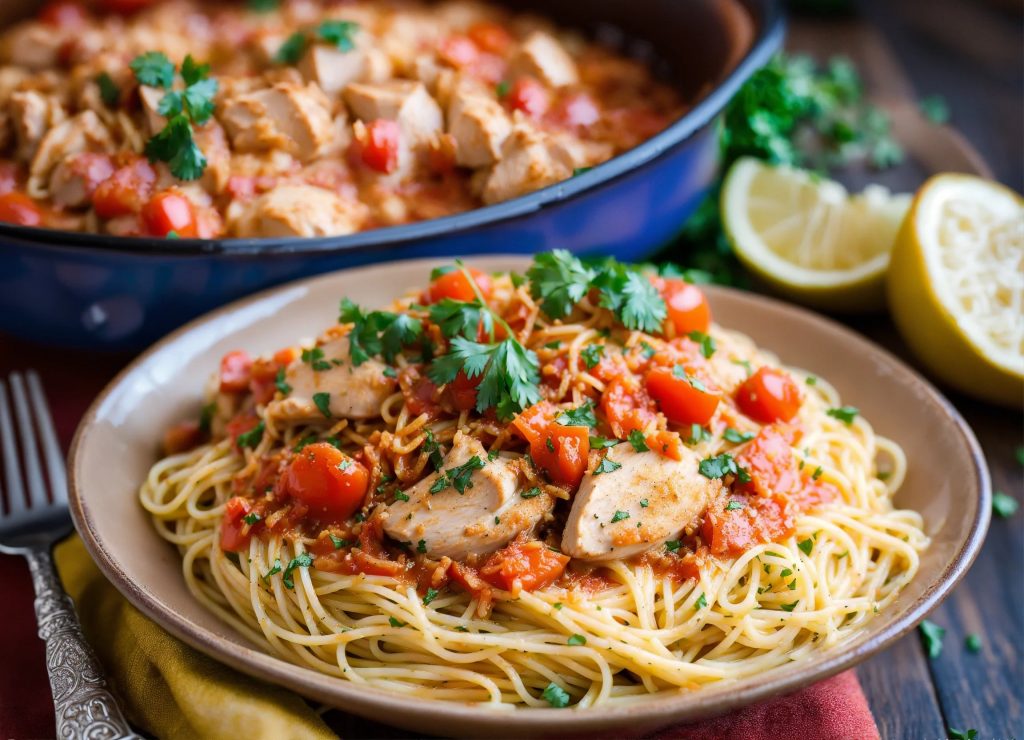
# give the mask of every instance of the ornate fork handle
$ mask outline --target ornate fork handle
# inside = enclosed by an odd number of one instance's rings
[[[45,641],[47,666],[55,708],[58,738],[69,739],[105,740],[117,738],[140,738],[131,729],[106,685],[102,670],[92,650],[85,639],[72,602],[65,592],[53,564],[49,549],[41,547],[26,553],[32,575],[36,596],[34,604],[39,627],[39,636]]]

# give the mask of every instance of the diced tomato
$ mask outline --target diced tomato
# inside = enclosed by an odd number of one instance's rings
[[[551,93],[542,83],[532,77],[520,77],[512,84],[507,97],[507,103],[512,109],[521,111],[532,118],[537,119],[542,118],[551,106]]]
[[[190,420],[173,425],[165,433],[163,439],[163,447],[165,454],[169,455],[183,452],[198,446],[203,436],[198,422]]]
[[[611,380],[607,385],[601,399],[600,405],[606,419],[616,438],[623,438],[631,431],[644,429],[657,418],[657,407],[651,395],[629,375],[623,375]]]
[[[676,374],[676,368],[683,369],[682,365],[675,368],[656,367],[648,372],[645,379],[646,389],[668,419],[676,424],[706,424],[712,417],[721,399],[717,392],[692,376],[691,368],[685,368],[686,378]]]
[[[35,227],[41,225],[43,221],[43,208],[29,196],[16,191],[11,191],[0,196],[0,222],[18,225]]]
[[[410,414],[416,416],[425,413],[435,416],[440,408],[437,402],[438,396],[438,388],[429,378],[422,374],[419,368],[415,366],[409,366],[399,371],[398,376],[399,387],[405,400],[405,404]]]
[[[537,440],[541,440],[549,424],[558,413],[558,408],[548,401],[541,401],[520,412],[512,422],[513,427],[528,442],[532,443]]]
[[[226,430],[228,437],[232,439],[235,444],[236,449],[238,449],[237,442],[239,436],[255,428],[258,424],[259,420],[255,414],[250,412],[244,412],[231,419],[226,425]]]
[[[265,404],[273,399],[277,391],[276,382],[278,371],[289,363],[278,363],[276,359],[268,360],[260,358],[254,361],[251,367],[249,389],[253,396],[254,401],[258,404]]]
[[[142,217],[144,226],[150,235],[163,237],[172,232],[183,238],[193,238],[197,236],[197,220],[194,206],[188,198],[171,190],[155,194],[142,208]]]
[[[676,336],[684,336],[694,331],[706,332],[710,326],[711,320],[710,307],[704,294],[698,287],[679,279],[656,277],[651,280],[665,301],[669,320],[674,326]]]
[[[742,412],[753,419],[762,423],[785,422],[790,421],[798,412],[802,403],[799,388],[790,376],[783,370],[762,366],[736,390],[736,402]]]
[[[105,12],[126,15],[132,14],[149,7],[160,0],[96,0],[96,4],[99,9]]]
[[[439,58],[451,66],[458,68],[471,66],[476,62],[481,51],[471,38],[461,35],[452,35],[439,42],[437,52]]]
[[[139,158],[133,162],[116,170],[109,178],[98,185],[91,200],[98,216],[107,219],[139,212],[150,197],[156,177],[155,171],[145,159]]]
[[[90,152],[84,152],[68,158],[65,162],[70,172],[80,180],[87,196],[91,199],[99,185],[110,178],[116,171],[111,157],[106,154]]]
[[[760,543],[777,541],[786,537],[794,530],[796,508],[786,496],[744,496],[742,508],[726,509],[728,499],[720,500],[711,506],[706,513],[702,529],[702,535],[711,553],[738,555]],[[740,500],[735,494],[730,499]]]
[[[73,0],[53,0],[42,7],[37,16],[40,21],[55,28],[62,30],[72,30],[80,28],[84,25],[88,17],[88,13],[81,3]]]
[[[222,550],[230,552],[238,552],[247,547],[251,536],[248,525],[242,520],[251,510],[251,504],[247,499],[239,497],[233,497],[226,502],[221,522],[221,529],[220,546]]]
[[[645,442],[650,449],[667,458],[678,461],[682,460],[682,455],[683,443],[678,433],[670,431],[659,431],[646,435]]]
[[[456,561],[451,564],[449,571],[452,581],[459,585],[477,601],[476,614],[484,619],[489,615],[492,607],[493,599],[492,589],[488,583],[483,580],[475,569],[468,565]]]
[[[275,352],[273,356],[274,362],[281,366],[287,366],[289,365],[300,357],[301,353],[300,349],[297,347],[286,347]]]
[[[228,180],[226,186],[226,191],[232,200],[243,200],[248,199],[254,196],[256,192],[256,179],[254,176],[236,175],[231,175]]]
[[[560,122],[567,126],[581,128],[590,126],[600,120],[601,115],[597,104],[591,96],[586,93],[575,93],[566,97],[559,103],[556,116]]]
[[[503,549],[492,554],[480,569],[480,575],[485,581],[498,588],[515,593],[522,591],[530,592],[548,586],[561,576],[570,559],[568,555],[552,551],[539,541],[525,541],[518,538]]]
[[[386,174],[392,172],[398,166],[400,130],[399,124],[395,121],[384,119],[377,119],[366,124],[366,138],[362,145],[361,157],[364,164],[371,169]]]
[[[564,426],[553,421],[548,425],[539,438],[530,443],[530,454],[536,465],[546,471],[553,483],[573,488],[577,487],[586,471],[590,449],[588,427],[572,426]]]
[[[252,360],[246,352],[239,350],[229,352],[222,358],[220,368],[220,391],[227,393],[239,393],[248,390],[251,377]]]
[[[487,21],[483,21],[472,24],[468,30],[468,36],[474,42],[476,46],[485,51],[501,55],[511,46],[513,39],[509,32],[500,24]]]
[[[493,293],[493,280],[486,274],[473,268],[455,269],[440,275],[432,281],[425,295],[425,303],[436,303],[446,298],[457,301],[466,302],[473,302],[476,298],[476,294],[466,274],[467,271],[486,301]]]
[[[482,379],[482,375],[471,379],[467,376],[464,371],[460,371],[453,382],[446,387],[446,391],[456,409],[460,411],[468,411],[474,409],[477,403],[477,389]]]
[[[795,494],[802,488],[798,468],[786,430],[771,426],[767,426],[762,428],[756,437],[746,445],[742,449],[735,457],[736,463],[750,475],[751,481],[742,485],[746,489],[764,496],[772,494],[791,495]]]
[[[321,442],[306,446],[290,462],[284,474],[284,488],[287,494],[306,504],[314,514],[321,514],[335,521],[342,521],[348,518],[361,507],[368,488],[369,473],[363,465],[342,452],[329,443]]]

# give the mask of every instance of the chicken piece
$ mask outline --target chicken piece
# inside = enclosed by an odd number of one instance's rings
[[[28,162],[32,160],[46,132],[66,118],[65,111],[56,97],[29,90],[12,92],[8,101],[8,111],[15,134],[17,145],[16,155],[19,160]]]
[[[397,381],[384,374],[387,366],[376,360],[370,359],[357,366],[353,365],[350,356],[350,342],[346,336],[328,341],[319,347],[324,357],[308,362],[297,359],[286,368],[285,381],[292,388],[287,397],[270,403],[265,411],[268,417],[286,418],[290,421],[328,421],[313,399],[315,394],[329,393],[329,408],[332,419],[346,419],[365,420],[379,417],[381,404],[397,389]]]
[[[577,492],[563,533],[562,550],[574,558],[596,561],[625,558],[656,547],[679,533],[705,510],[719,484],[702,476],[698,471],[699,460],[693,451],[685,449],[682,461],[675,461],[651,451],[636,453],[625,443],[609,449],[607,457],[622,466],[611,472],[595,474],[592,470],[585,475]]]
[[[503,145],[500,159],[487,176],[483,186],[482,199],[488,204],[508,200],[550,185],[572,176],[573,167],[572,162],[559,147],[553,146],[550,137],[523,121],[519,121],[515,125]]]
[[[55,167],[51,175],[49,185],[50,196],[56,205],[71,209],[82,208],[90,205],[92,196],[99,184],[108,179],[116,171],[110,155],[91,152],[83,152],[66,158]]]
[[[405,491],[408,501],[397,500],[388,507],[388,517],[384,525],[385,532],[396,540],[418,544],[422,540],[427,555],[432,558],[448,557],[462,560],[471,554],[487,554],[504,546],[521,532],[532,530],[553,507],[553,500],[546,494],[524,499],[520,494],[520,476],[517,462],[500,457],[492,461],[488,460],[486,451],[477,439],[460,431],[455,434],[452,448],[444,460],[443,470],[448,471],[473,461],[483,465],[473,470],[461,494],[452,484],[435,493],[430,492],[440,473],[433,473]]]
[[[411,74],[418,59],[424,56],[424,51],[435,48],[445,32],[430,13],[417,11],[406,8],[390,10],[382,20],[377,34],[381,48],[390,60],[398,74],[403,75]]]
[[[220,193],[224,191],[232,174],[231,167],[231,154],[224,128],[212,118],[203,125],[194,128],[193,136],[195,141],[207,159],[207,166],[200,181],[207,190],[214,193]]]
[[[513,77],[531,76],[539,79],[551,87],[557,88],[577,84],[579,79],[575,61],[556,38],[543,31],[533,31],[523,42],[510,64]]]
[[[59,65],[61,49],[67,39],[67,35],[41,23],[25,23],[6,32],[3,38],[3,47],[0,51],[0,57],[5,63],[32,70],[42,70],[53,69]]]
[[[452,94],[448,109],[448,130],[456,142],[456,163],[468,167],[481,167],[491,165],[500,158],[503,144],[512,129],[511,119],[498,101],[488,96],[482,91],[466,85],[460,85]]]
[[[583,140],[569,133],[560,133],[552,136],[551,145],[555,158],[570,163],[573,169],[579,168],[590,167],[610,159],[614,153],[614,147],[606,142],[590,141]]]
[[[85,111],[51,128],[42,139],[32,160],[29,169],[28,189],[30,193],[43,193],[47,192],[50,175],[58,165],[70,156],[88,151],[111,151],[114,147],[111,136],[94,111]]]
[[[309,81],[317,83],[322,90],[333,97],[351,83],[360,82],[381,82],[392,77],[392,65],[388,56],[382,51],[370,45],[361,32],[356,37],[356,48],[348,51],[342,51],[334,46],[322,44],[312,45],[303,56],[298,67],[304,78]]]
[[[239,151],[263,151],[271,149],[282,149],[304,161],[315,159],[333,144],[336,133],[331,113],[331,103],[316,85],[310,84],[303,86],[288,82],[279,82],[272,87],[239,94],[225,100],[218,118],[231,138],[234,148]]]
[[[165,90],[147,85],[140,85],[139,90],[139,96],[142,107],[146,117],[147,125],[150,136],[154,135],[161,131],[166,125],[166,118],[158,112],[159,103],[167,93]]]
[[[354,114],[363,121],[382,119],[394,120],[399,123],[405,141],[413,150],[426,146],[443,130],[443,114],[438,104],[430,95],[423,84],[415,81],[397,79],[377,84],[353,83],[345,89],[344,98]]]
[[[284,183],[275,187],[249,203],[236,219],[234,230],[239,237],[313,237],[349,234],[359,230],[366,215],[366,206],[357,201],[344,199],[335,193],[313,185]]]

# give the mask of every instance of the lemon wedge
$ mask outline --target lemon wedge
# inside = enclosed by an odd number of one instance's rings
[[[1024,199],[999,184],[968,175],[944,174],[931,177],[918,192],[894,246],[888,281],[888,296],[893,318],[909,346],[936,376],[971,396],[1018,407],[1024,402]]]
[[[878,310],[885,306],[884,278],[894,240],[911,200],[911,195],[893,195],[883,186],[871,185],[859,194],[850,195],[841,184],[800,169],[770,165],[753,158],[741,158],[731,167],[722,186],[721,209],[724,229],[740,261],[772,290],[802,303],[829,310],[850,312]]]

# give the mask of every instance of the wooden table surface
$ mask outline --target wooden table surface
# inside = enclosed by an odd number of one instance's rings
[[[861,0],[856,17],[844,19],[799,17],[792,22],[788,45],[791,50],[862,55],[867,37],[867,67],[879,67],[879,54],[898,67],[869,80],[869,89],[906,90],[919,96],[942,95],[950,106],[951,122],[980,153],[999,180],[1020,192],[1024,189],[1024,47],[1021,16],[1005,8],[1015,3],[942,0]],[[928,659],[917,633],[909,636],[863,665],[857,670],[883,738],[946,738],[948,728],[977,728],[980,738],[1020,737],[1024,731],[1022,638],[1024,630],[1024,508],[1011,519],[994,517],[983,549],[964,581],[929,618],[946,629],[943,651],[937,659]],[[990,469],[994,489],[1024,501],[1024,469],[1016,457],[1024,442],[1024,419],[1021,414],[979,403],[952,392],[948,395],[978,436]],[[887,317],[846,321],[851,326],[915,365]],[[891,175],[888,184],[913,189],[915,173],[909,168]],[[966,650],[964,640],[971,633],[981,635],[983,647],[977,655]]]

